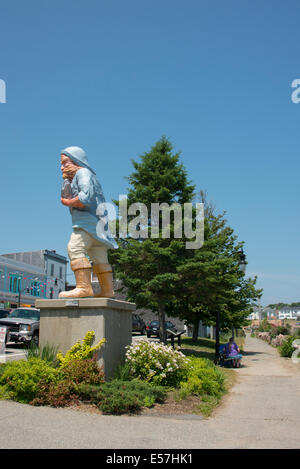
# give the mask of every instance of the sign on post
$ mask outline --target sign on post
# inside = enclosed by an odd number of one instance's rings
[[[5,327],[0,327],[0,355],[5,353],[5,341],[7,330],[7,328]]]

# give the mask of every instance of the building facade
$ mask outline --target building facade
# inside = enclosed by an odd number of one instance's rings
[[[278,310],[278,318],[281,319],[292,319],[297,320],[297,318],[300,318],[300,307],[284,307]]]
[[[11,308],[19,306],[34,306],[36,298],[58,298],[59,293],[64,290],[66,285],[67,259],[54,251],[46,250],[3,254],[0,257],[0,307]]]

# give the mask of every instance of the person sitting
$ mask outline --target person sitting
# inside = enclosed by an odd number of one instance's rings
[[[240,367],[241,363],[242,355],[240,354],[240,350],[236,343],[234,341],[234,337],[231,337],[225,347],[226,358],[232,358],[233,367]]]

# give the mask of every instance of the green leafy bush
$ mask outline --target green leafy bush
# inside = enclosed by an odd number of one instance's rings
[[[257,331],[260,332],[270,332],[272,328],[271,324],[269,323],[267,319],[264,319],[259,325]]]
[[[187,381],[182,383],[182,384],[179,391],[179,395],[180,399],[184,399],[188,397],[190,395],[201,395],[203,392],[202,385],[202,381],[196,376],[190,376]]]
[[[41,381],[35,398],[30,403],[33,405],[49,405],[55,407],[60,407],[74,404],[79,402],[79,396],[78,385],[83,382],[87,385],[98,385],[104,382],[104,374],[102,369],[100,369],[95,359],[85,359],[83,360],[76,360],[68,361],[59,373],[59,381],[53,382]]]
[[[96,345],[92,347],[93,342],[95,337],[95,331],[88,331],[80,344],[80,340],[72,346],[71,349],[66,352],[65,356],[60,352],[58,352],[57,357],[58,362],[59,360],[60,368],[64,368],[70,361],[77,360],[84,360],[93,357],[95,353],[103,346],[106,340],[105,338],[101,339]]]
[[[205,394],[218,397],[225,391],[225,377],[222,371],[209,360],[204,358],[190,357],[190,361],[187,380],[182,382],[180,386],[180,390],[179,394],[181,398],[184,398],[191,394],[204,396]]]
[[[290,334],[290,332],[291,328],[289,324],[288,324],[284,326],[279,326],[275,327],[270,330],[270,335],[271,339],[273,339],[279,335],[286,335]]]
[[[54,407],[63,407],[79,403],[79,400],[77,392],[76,386],[73,381],[63,380],[56,382],[48,382],[43,380],[39,382],[39,386],[37,391],[36,396],[29,404],[37,406],[48,405]]]
[[[4,372],[6,365],[5,363],[1,363],[0,366],[0,378]]]
[[[289,336],[283,343],[279,348],[279,350],[280,356],[285,357],[291,357],[295,349],[292,345],[293,341],[298,337],[296,336]]]
[[[102,400],[98,403],[99,407],[103,414],[107,414],[120,415],[126,413],[132,413],[138,411],[141,407],[141,403],[139,399],[132,393],[119,391],[116,391],[112,394],[102,396]]]
[[[12,399],[23,403],[27,403],[34,399],[37,393],[39,386],[39,382],[43,381],[47,383],[57,382],[59,378],[59,372],[47,362],[39,358],[31,358],[26,361],[23,360],[8,362],[0,378],[0,385],[4,387],[2,394],[4,393]]]
[[[78,384],[83,382],[87,384],[92,384],[96,385],[104,382],[104,374],[103,369],[100,369],[95,358],[89,358],[91,359],[78,360],[74,360],[67,362],[61,370],[61,374],[64,380],[71,381]]]

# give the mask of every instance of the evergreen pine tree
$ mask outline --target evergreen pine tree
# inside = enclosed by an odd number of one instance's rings
[[[165,318],[165,310],[174,299],[176,294],[175,286],[178,280],[177,270],[184,248],[184,240],[172,237],[175,228],[171,219],[171,237],[167,238],[162,237],[161,216],[154,221],[158,231],[158,238],[151,238],[153,218],[151,214],[151,203],[165,203],[170,206],[174,203],[183,204],[192,201],[194,194],[194,187],[188,180],[186,171],[179,159],[179,153],[174,153],[172,144],[166,137],[162,137],[149,151],[143,154],[138,162],[132,161],[135,170],[128,178],[130,185],[128,193],[128,207],[136,203],[143,203],[147,207],[148,219],[143,222],[143,230],[140,239],[134,239],[130,236],[121,240],[119,249],[110,252],[110,260],[113,265],[118,277],[126,288],[128,299],[135,302],[138,307],[147,307],[158,314],[160,325],[160,339],[166,343]],[[133,222],[133,215],[128,216],[128,222]],[[145,228],[148,233],[148,237],[145,236]]]

